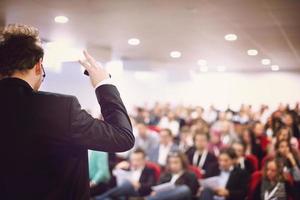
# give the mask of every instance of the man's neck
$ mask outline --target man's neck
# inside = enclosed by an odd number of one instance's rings
[[[12,74],[14,75],[10,76],[10,78],[17,78],[22,80],[28,83],[31,87],[32,88],[34,89],[34,86],[31,80],[29,80],[31,79],[23,75],[19,74]]]

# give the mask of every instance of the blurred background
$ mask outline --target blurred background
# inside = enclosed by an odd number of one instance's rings
[[[77,60],[82,57],[82,50],[86,49],[109,70],[113,77],[129,110],[136,106],[148,106],[158,101],[174,104],[193,105],[200,105],[206,108],[213,104],[221,110],[230,107],[235,110],[242,104],[250,104],[255,107],[265,104],[275,108],[279,103],[295,105],[300,98],[299,88],[300,84],[300,1],[296,0],[155,0],[73,0],[66,1],[56,0],[50,1],[46,0],[1,0],[0,5],[0,26],[11,23],[25,23],[39,28],[46,52],[44,61],[47,73],[47,77],[43,86],[43,90],[77,95],[83,107],[90,109],[95,115],[99,112],[95,96],[87,78],[83,74]]]

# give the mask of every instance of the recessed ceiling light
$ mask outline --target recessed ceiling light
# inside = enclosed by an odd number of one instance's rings
[[[225,66],[221,65],[223,66],[218,66],[217,69],[218,72],[225,72],[226,70],[226,66]]]
[[[203,59],[199,59],[197,62],[198,65],[201,66],[206,66],[207,65],[207,61]]]
[[[271,68],[272,71],[279,71],[279,69],[280,69],[278,65],[272,65]]]
[[[170,51],[170,56],[173,58],[180,58],[181,56],[181,52],[177,51],[172,51],[171,53]]]
[[[270,65],[271,64],[271,60],[269,59],[262,59],[261,61],[262,65]]]
[[[256,56],[258,53],[259,52],[255,49],[249,49],[247,52],[248,55],[251,56]]]
[[[224,36],[225,40],[230,41],[234,41],[238,39],[236,38],[238,38],[236,34],[228,34]]]
[[[54,19],[55,22],[58,23],[66,23],[70,20],[65,16],[56,16]]]
[[[200,69],[201,72],[208,72],[208,67],[206,66],[201,66]]]
[[[136,46],[140,44],[140,40],[136,38],[132,38],[128,40],[128,44],[134,46]]]

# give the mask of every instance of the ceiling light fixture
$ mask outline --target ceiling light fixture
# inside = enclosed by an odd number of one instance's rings
[[[251,56],[256,56],[258,53],[259,52],[255,49],[249,49],[247,52],[248,55]]]
[[[181,52],[177,51],[172,51],[171,53],[170,51],[170,56],[173,58],[180,58],[181,56]]]
[[[236,41],[238,37],[237,36],[236,34],[228,34],[224,36],[225,40],[230,41]]]
[[[136,38],[132,38],[128,40],[128,44],[134,46],[136,46],[140,44],[140,40]]]
[[[271,60],[269,59],[262,59],[261,61],[262,65],[270,65],[271,64]]]
[[[56,23],[60,23],[63,24],[68,22],[70,20],[65,16],[56,16],[54,19],[54,20]]]
[[[272,65],[271,68],[272,71],[279,71],[280,69],[278,65]]]

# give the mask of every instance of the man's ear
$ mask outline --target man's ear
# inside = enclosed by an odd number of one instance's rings
[[[34,67],[35,69],[35,74],[38,75],[42,74],[42,58],[39,60],[39,63],[38,61]]]

